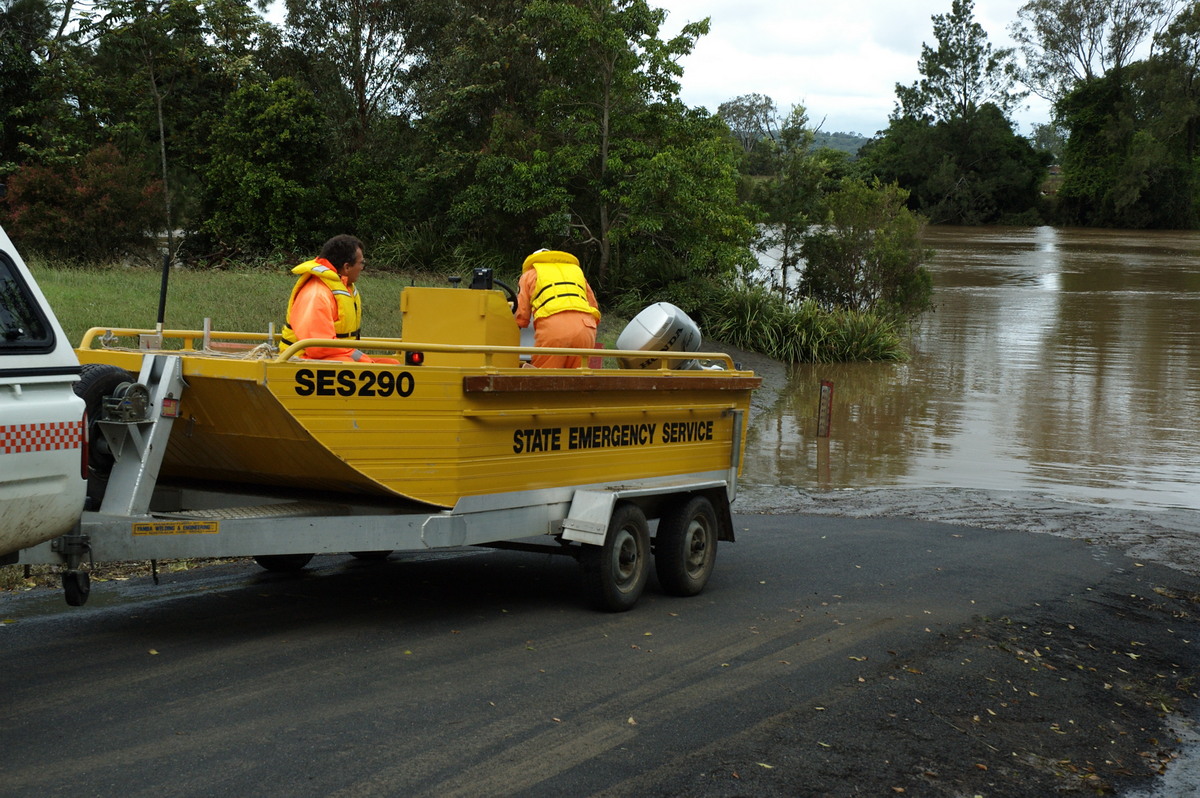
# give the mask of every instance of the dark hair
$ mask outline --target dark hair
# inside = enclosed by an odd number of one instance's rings
[[[342,234],[329,239],[322,247],[319,257],[327,260],[340,272],[347,263],[353,265],[356,260],[358,250],[364,249],[362,243],[357,237],[346,234]]]

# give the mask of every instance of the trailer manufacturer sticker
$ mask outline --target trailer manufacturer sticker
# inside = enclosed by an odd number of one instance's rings
[[[79,448],[83,435],[82,419],[78,421],[37,423],[12,425],[0,425],[0,453],[7,454]]]
[[[137,536],[170,535],[218,534],[220,525],[218,521],[178,521],[174,522],[162,521],[154,522],[138,522],[132,524],[132,535]]]
[[[370,370],[355,371],[350,369],[335,370],[302,368],[297,371],[295,391],[298,396],[387,397],[395,395],[402,397],[411,396],[415,386],[413,375],[406,371],[397,373],[389,370],[374,371]]]

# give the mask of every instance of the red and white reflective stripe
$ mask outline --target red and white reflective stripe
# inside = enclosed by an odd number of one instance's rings
[[[84,428],[81,421],[8,425],[0,425],[0,454],[6,454],[78,448],[82,443]]]

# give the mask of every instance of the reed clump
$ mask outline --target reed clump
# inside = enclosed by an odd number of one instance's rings
[[[733,346],[760,353],[786,363],[819,363],[877,361],[905,361],[908,356],[904,343],[905,321],[894,316],[879,313],[825,308],[812,300],[790,301],[764,286],[735,282],[723,285],[689,286],[667,300],[679,305],[700,325],[706,337]]]

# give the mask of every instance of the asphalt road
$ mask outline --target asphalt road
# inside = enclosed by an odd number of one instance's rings
[[[475,550],[417,556],[398,555],[379,565],[325,556],[299,577],[262,572],[251,564],[218,565],[149,580],[96,584],[88,606],[70,609],[45,591],[0,597],[0,796],[586,796],[986,796],[1095,795],[1151,786],[1179,749],[1167,721],[1195,713],[1200,665],[1200,583],[1183,573],[1130,560],[1115,550],[1052,536],[895,519],[735,516],[739,542],[723,545],[708,590],[691,600],[666,597],[652,584],[634,611],[612,615],[590,611],[580,598],[577,566],[569,558]]]

